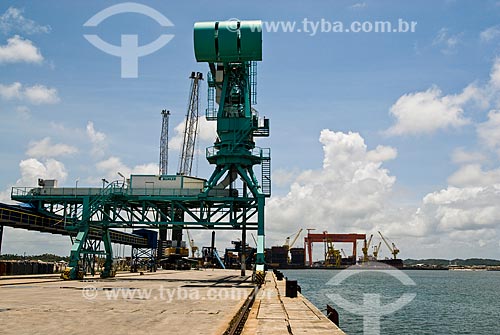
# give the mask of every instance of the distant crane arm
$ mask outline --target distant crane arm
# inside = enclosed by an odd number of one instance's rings
[[[381,233],[382,232],[378,231],[379,234],[386,245],[392,254],[395,260],[397,257],[398,252],[399,254],[399,250],[394,243],[392,243],[392,247],[389,243],[384,237]]]
[[[373,235],[372,233],[367,243],[367,248],[369,248],[372,241]]]
[[[252,238],[256,246],[257,246],[257,242],[255,237],[253,233],[251,233]]]
[[[295,236],[291,243],[289,244],[289,248],[292,248],[295,243],[299,237],[302,231],[303,231],[302,227]]]
[[[393,250],[392,248],[386,239],[385,238],[379,230],[378,232],[379,234],[386,245],[392,254]]]

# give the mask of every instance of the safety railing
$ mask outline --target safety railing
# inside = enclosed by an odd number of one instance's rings
[[[202,191],[201,189],[189,189],[183,188],[185,189],[175,188],[157,188],[151,187],[149,188],[129,188],[127,194],[133,196],[164,196],[173,197],[177,196],[182,197],[195,196],[199,195]]]
[[[13,187],[11,192],[11,196],[18,197],[42,196],[46,195],[47,196],[93,196],[101,194],[103,188],[89,188],[85,187],[79,188],[71,188],[63,187],[53,188],[49,188],[35,187],[37,188],[29,187]]]
[[[255,157],[257,157],[264,160],[265,159],[269,159],[270,157],[270,148],[264,148],[256,147],[251,150],[250,149],[250,154]],[[212,146],[206,148],[206,158],[210,158],[217,155],[219,151],[218,147]],[[227,151],[231,153],[233,147],[231,146],[227,146]],[[242,154],[239,151],[238,154]]]
[[[46,196],[90,196],[107,195],[111,193],[116,194],[124,193],[125,191],[124,185],[123,181],[115,181],[108,184],[105,188],[79,187],[57,187],[53,188],[39,187],[13,187],[11,191],[11,196],[16,197]]]

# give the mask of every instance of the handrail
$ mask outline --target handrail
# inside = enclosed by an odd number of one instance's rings
[[[265,159],[270,159],[271,155],[270,152],[270,148],[266,148],[256,147],[250,151],[251,156],[257,157],[264,160]],[[215,156],[219,153],[219,149],[215,146],[211,146],[206,148],[206,157],[209,158]],[[237,146],[228,145],[228,151],[233,151]],[[237,153],[240,154],[242,153]]]

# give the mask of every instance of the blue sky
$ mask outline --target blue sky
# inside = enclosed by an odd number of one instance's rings
[[[267,203],[267,244],[283,243],[285,238],[301,227],[336,232],[385,233],[401,246],[401,257],[479,257],[500,258],[499,160],[500,124],[497,115],[500,87],[500,3],[496,1],[427,1],[409,2],[387,1],[255,1],[251,3],[234,1],[140,1],[162,13],[175,25],[167,28],[140,14],[123,14],[110,17],[96,28],[82,25],[96,13],[120,1],[60,2],[3,1],[0,5],[0,133],[2,137],[0,188],[3,202],[8,202],[11,185],[33,186],[38,176],[59,178],[61,185],[98,185],[101,178],[119,179],[116,172],[157,172],[162,108],[171,110],[171,130],[170,172],[177,170],[179,136],[174,128],[182,123],[187,108],[190,71],[207,72],[207,65],[194,60],[192,32],[194,22],[235,18],[264,20],[263,60],[258,67],[258,111],[271,119],[271,138],[259,140],[258,146],[272,148],[273,196]],[[139,59],[139,78],[120,78],[120,59],[101,52],[82,36],[95,33],[110,44],[119,44],[121,34],[139,34],[139,45],[150,43],[161,34],[175,34],[174,38],[160,50]],[[313,24],[323,21],[342,22],[347,28],[352,22],[399,21],[416,22],[415,32],[384,33],[366,32],[298,32],[305,18]],[[32,253],[50,251],[65,255],[70,249],[65,239],[9,229],[5,233],[3,252]],[[200,149],[212,144],[213,126],[202,121]],[[200,154],[196,171],[199,177],[208,177],[213,169]],[[222,249],[235,235],[229,232],[220,235]],[[201,232],[192,232],[201,246],[210,239]],[[201,87],[202,111],[206,106],[206,86]],[[296,23],[294,32],[282,30],[284,23]],[[270,31],[269,24],[278,24],[278,31]]]

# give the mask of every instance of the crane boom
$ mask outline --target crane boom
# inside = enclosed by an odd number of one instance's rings
[[[183,144],[179,162],[178,175],[191,175],[196,139],[198,131],[199,105],[199,81],[204,79],[201,72],[192,72],[190,77],[191,81],[191,85],[189,103],[185,123]]]
[[[383,241],[391,252],[392,252],[392,248],[388,242],[379,230],[378,232],[381,237]]]
[[[302,227],[295,236],[291,243],[289,244],[289,248],[292,248],[295,243],[299,237],[302,231],[303,231]]]
[[[284,246],[290,248],[292,248],[295,243],[303,230],[301,227],[298,232],[287,237],[286,238]],[[294,237],[292,241],[290,243],[290,239],[292,236]]]
[[[367,248],[369,248],[373,237],[373,234],[371,234],[369,239],[367,243]]]
[[[362,248],[363,256],[363,262],[367,262],[369,259],[368,254],[368,250],[372,240],[373,236],[373,234],[371,234],[369,240],[367,241],[365,237],[364,241],[364,244]]]
[[[255,246],[257,246],[257,241],[253,233],[251,233],[252,238],[254,242]]]
[[[347,259],[347,256],[344,250],[341,248],[341,250],[340,248],[341,252],[345,259],[346,257]]]
[[[386,245],[392,254],[395,260],[397,257],[398,252],[399,254],[399,249],[397,248],[396,247],[394,243],[392,243],[392,247],[389,243],[385,238],[379,230],[378,232],[379,234]]]
[[[373,255],[376,260],[378,256],[378,255],[381,245],[382,241],[379,241],[378,245],[376,246],[374,246],[374,248]]]
[[[198,247],[194,245],[194,240],[193,240],[189,231],[190,230],[186,230],[188,238],[189,244],[191,248],[192,257],[194,258],[195,256],[196,251],[198,251]]]

